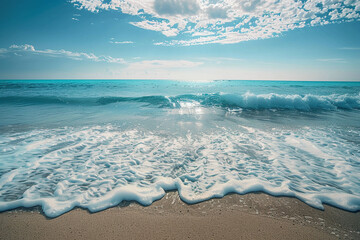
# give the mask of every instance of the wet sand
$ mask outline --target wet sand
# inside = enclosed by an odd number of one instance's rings
[[[194,205],[188,205],[181,201],[176,192],[170,192],[162,199],[147,207],[131,202],[123,203],[119,206],[97,213],[91,213],[82,209],[76,209],[54,219],[48,219],[36,209],[21,209],[0,213],[0,239],[340,239],[360,239],[360,212],[352,213],[328,206],[322,211],[311,207],[294,198],[280,197],[273,197],[266,194],[252,194],[242,195],[232,194],[220,199],[214,199]]]

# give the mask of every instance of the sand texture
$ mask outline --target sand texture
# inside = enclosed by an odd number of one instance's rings
[[[284,197],[273,197],[265,194],[229,195],[221,199],[216,199],[193,205],[187,205],[180,200],[176,192],[170,192],[162,199],[147,207],[132,202],[124,203],[117,207],[93,214],[83,209],[76,209],[55,219],[48,219],[36,209],[18,209],[0,214],[0,239],[340,239],[360,239],[360,213],[351,213],[328,206],[323,211],[312,208],[296,199]]]

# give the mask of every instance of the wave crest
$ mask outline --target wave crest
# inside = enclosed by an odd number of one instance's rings
[[[222,95],[223,100],[224,100],[223,104],[228,106],[233,107],[237,106],[246,109],[286,109],[307,111],[316,110],[325,110],[348,109],[360,109],[360,95],[351,96],[346,94],[347,95],[335,95],[335,94],[326,96],[314,95],[309,94],[304,96],[298,95],[282,95],[273,93],[269,94],[264,94],[256,95],[248,92],[248,93],[242,95],[226,94]]]
[[[160,95],[156,96],[126,97],[100,97],[78,98],[51,96],[10,96],[0,97],[0,104],[11,104],[34,105],[48,104],[75,105],[97,106],[125,102],[133,102],[161,108],[179,108],[188,107],[188,103],[196,103],[201,106],[206,107],[215,107],[235,109],[238,108],[252,110],[262,110],[269,109],[288,110],[311,111],[315,110],[360,109],[360,94],[354,95],[347,94],[341,95],[334,94],[330,95],[316,95],[310,94],[302,95],[294,94],[292,95],[272,93],[268,94],[255,94],[248,92],[242,95],[234,94],[225,94],[221,93],[207,94],[200,94],[198,95],[192,94],[173,96],[169,97]]]

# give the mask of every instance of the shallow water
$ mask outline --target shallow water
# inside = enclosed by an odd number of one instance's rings
[[[188,203],[194,203],[233,192],[242,194],[255,191],[261,191],[276,195],[294,196],[314,207],[322,208],[323,202],[352,212],[360,209],[360,83],[284,82],[258,81],[220,81],[205,83],[165,81],[85,81],[0,81],[0,210],[41,205],[45,214],[50,217],[55,217],[78,206],[97,211],[119,204],[123,200],[134,200],[146,205],[164,196],[165,190],[178,190],[181,198]]]

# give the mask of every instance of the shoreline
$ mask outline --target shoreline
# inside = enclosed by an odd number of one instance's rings
[[[274,239],[278,238],[285,239],[360,239],[360,212],[350,212],[326,205],[324,211],[313,208],[295,198],[285,197],[274,197],[264,193],[252,193],[244,195],[230,194],[222,198],[210,200],[195,204],[189,205],[180,200],[177,192],[168,192],[163,198],[146,207],[134,202],[124,202],[118,206],[92,214],[86,210],[78,208],[53,219],[45,217],[37,208],[27,209],[18,209],[0,213],[0,239],[93,239],[103,238],[108,239],[187,239]]]

